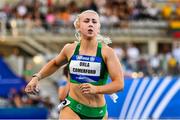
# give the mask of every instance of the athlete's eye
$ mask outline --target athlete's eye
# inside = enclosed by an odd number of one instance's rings
[[[83,19],[85,20],[82,22],[87,23],[91,20],[89,18],[85,18],[87,19]]]
[[[88,20],[83,21],[86,23],[87,23],[90,21]]]
[[[96,25],[97,21],[96,19],[92,19],[92,23],[95,23]]]

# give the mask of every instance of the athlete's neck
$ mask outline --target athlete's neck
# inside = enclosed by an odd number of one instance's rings
[[[98,43],[96,39],[86,40],[88,39],[82,39],[81,42],[81,48],[84,50],[92,50],[96,48],[97,47],[97,43]]]

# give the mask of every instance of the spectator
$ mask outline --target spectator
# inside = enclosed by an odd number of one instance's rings
[[[149,19],[150,18],[153,20],[158,20],[158,13],[160,12],[159,9],[154,5],[156,4],[152,4],[151,6],[147,8],[147,14],[149,15]]]
[[[176,45],[174,49],[173,47],[172,53],[175,58],[180,65],[180,45]]]
[[[61,20],[64,25],[65,25],[69,24],[70,20],[70,15],[67,8],[63,7],[62,7],[58,15],[58,19]]]
[[[81,11],[90,10],[88,9],[93,10],[98,12],[98,10],[97,6],[93,0],[85,0],[82,8],[81,7]]]
[[[51,9],[49,9],[48,14],[46,16],[46,21],[48,30],[50,30],[52,27],[55,21],[55,15],[53,14],[53,10]]]
[[[149,75],[149,72],[148,65],[147,61],[143,55],[141,58],[140,56],[140,58],[137,62],[137,69],[139,72],[143,72],[144,75]]]
[[[180,20],[180,3],[177,3],[175,12],[176,14],[177,21],[178,20]]]
[[[1,8],[0,11],[0,20],[2,20],[6,21],[7,20],[7,16],[6,12],[4,12]]]
[[[19,4],[17,7],[17,11],[19,16],[22,17],[24,17],[27,13],[27,7],[23,4]]]
[[[137,68],[136,61],[137,63],[140,53],[137,47],[136,47],[132,44],[128,44],[127,51],[127,53],[128,61],[133,70],[136,70]]]
[[[162,16],[166,19],[170,19],[170,18],[172,14],[173,10],[170,4],[166,4],[162,9]]]
[[[150,66],[152,70],[152,74],[153,72],[154,74],[159,72],[160,68],[160,60],[158,56],[159,55],[155,55],[151,57],[150,60]]]
[[[174,56],[171,56],[168,61],[168,66],[169,74],[174,75],[178,74],[177,73],[177,62]]]
[[[104,13],[100,16],[100,19],[102,26],[107,27],[114,26],[118,24],[119,22],[119,20],[117,16],[113,15],[112,6],[107,4],[106,4],[104,9]]]
[[[121,61],[121,60],[125,55],[123,54],[125,54],[123,49],[120,47],[116,46],[113,48],[120,61]]]

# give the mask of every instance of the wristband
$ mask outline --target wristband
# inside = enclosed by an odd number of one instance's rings
[[[39,74],[35,74],[31,77],[37,77],[38,79],[39,82],[41,78],[41,75]]]

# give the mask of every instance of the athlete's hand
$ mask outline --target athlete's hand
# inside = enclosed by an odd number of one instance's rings
[[[29,82],[25,88],[25,92],[28,94],[30,94],[37,95],[39,92],[38,85],[37,87],[38,82],[38,78],[37,77],[33,77],[31,81]]]
[[[83,94],[97,94],[98,90],[97,87],[99,86],[95,86],[89,83],[84,83],[79,85],[80,89]]]

